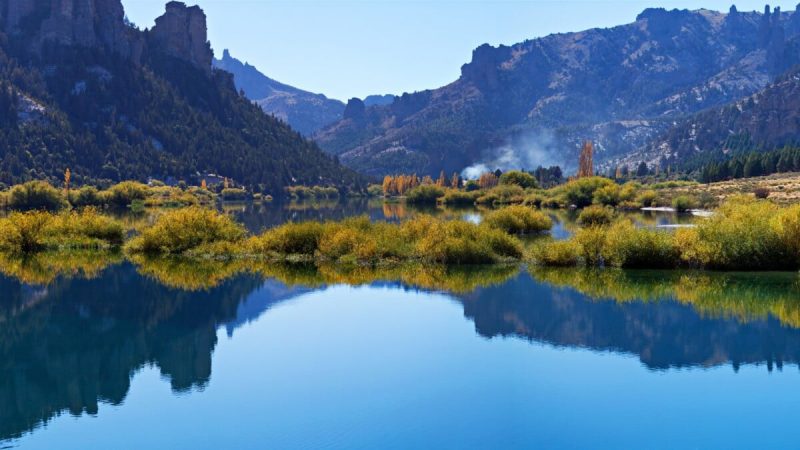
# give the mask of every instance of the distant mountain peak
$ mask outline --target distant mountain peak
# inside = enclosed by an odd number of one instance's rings
[[[573,33],[558,33],[510,45],[482,45],[474,49],[471,60],[462,66],[460,78],[441,88],[399,96],[388,106],[367,108],[357,121],[347,117],[314,135],[321,147],[356,169],[376,176],[403,171],[430,174],[458,172],[477,162],[492,166],[502,163],[526,168],[550,164],[575,165],[581,142],[589,138],[595,142],[599,161],[610,159],[635,151],[670,127],[678,119],[709,108],[713,108],[757,92],[794,64],[800,64],[800,15],[768,7],[762,12],[751,12],[648,8],[638,15],[634,22],[610,28],[595,28]]]

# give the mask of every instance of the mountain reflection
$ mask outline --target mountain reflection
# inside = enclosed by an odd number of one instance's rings
[[[0,428],[0,441],[17,437],[64,412],[72,414],[97,413],[99,401],[119,404],[125,399],[134,373],[147,364],[157,366],[176,392],[203,387],[212,379],[212,356],[220,327],[231,337],[237,328],[255,319],[277,303],[331,284],[369,285],[374,284],[449,292],[463,305],[464,313],[483,337],[508,336],[559,346],[635,354],[650,369],[766,363],[769,368],[800,362],[800,290],[796,274],[721,274],[533,269],[521,272],[518,266],[458,268],[407,266],[378,268],[333,266],[299,266],[216,261],[137,260],[130,264],[113,255],[95,260],[76,255],[71,260],[47,257],[22,262],[0,261],[7,278],[0,277]]]
[[[515,336],[559,346],[576,347],[636,354],[648,368],[661,369],[700,366],[706,367],[729,363],[736,369],[742,364],[767,364],[769,371],[786,363],[800,363],[800,332],[799,325],[800,299],[796,274],[687,274],[655,272],[541,270],[534,269],[534,278],[522,276],[502,285],[481,289],[462,298],[466,317],[474,321],[478,333],[486,337]]]
[[[33,287],[0,276],[0,289],[4,293],[0,305],[4,320],[0,324],[0,440],[14,438],[65,411],[71,414],[96,413],[100,401],[118,404],[124,400],[134,373],[145,365],[154,364],[169,380],[174,391],[182,391],[204,386],[211,377],[211,354],[217,342],[217,328],[224,324],[234,327],[251,320],[254,312],[241,307],[249,302],[257,304],[260,314],[273,303],[301,292],[300,288],[286,288],[278,283],[265,283],[255,276],[243,276],[223,282],[214,289],[202,291],[185,291],[170,288],[140,275],[129,264],[110,268],[95,278],[59,278],[46,287]]]

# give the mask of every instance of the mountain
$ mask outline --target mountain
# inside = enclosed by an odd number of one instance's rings
[[[259,105],[266,112],[279,118],[304,135],[309,136],[329,125],[342,119],[346,104],[338,100],[328,98],[322,94],[316,94],[296,88],[269,78],[252,65],[243,62],[231,56],[229,50],[225,49],[222,59],[213,59],[214,67],[232,73],[236,88],[244,92],[245,96]],[[363,101],[366,106],[383,106],[391,104],[394,100],[395,95],[369,95]]]
[[[640,161],[676,163],[719,157],[736,151],[767,150],[800,143],[800,68],[795,68],[783,75],[763,90],[727,105],[707,110],[682,120],[638,151],[621,160],[621,164],[633,165]]]
[[[263,74],[250,64],[244,63],[231,56],[228,50],[224,50],[222,59],[214,59],[213,66],[233,74],[236,87],[244,92],[247,97],[257,103],[264,111],[279,118],[304,135],[309,135],[325,126],[341,119],[345,106],[343,102],[333,99],[329,99],[324,95],[311,93],[276,81]]]
[[[363,99],[365,106],[384,106],[389,105],[394,102],[395,96],[391,94],[386,94],[384,95],[369,95]]]
[[[441,169],[451,173],[481,162],[487,168],[533,167],[538,164],[560,164],[574,168],[581,142],[588,138],[596,142],[597,160],[607,160],[632,152],[669,129],[675,121],[708,108],[724,105],[759,91],[800,60],[800,14],[765,8],[764,13],[740,12],[733,6],[729,12],[647,9],[632,23],[611,28],[550,35],[510,46],[483,45],[474,50],[471,61],[462,67],[460,79],[438,89],[403,94],[390,105],[368,106],[356,99],[348,103],[342,120],[318,132],[314,137],[323,149],[338,156],[349,166],[373,175],[400,172],[438,174]]]
[[[38,178],[60,181],[66,168],[70,168],[76,184],[156,177],[192,180],[200,173],[214,172],[261,191],[276,193],[290,184],[321,184],[353,189],[362,189],[365,180],[336,161],[279,120],[268,116],[236,91],[231,74],[212,68],[213,53],[207,39],[206,16],[200,8],[170,1],[152,29],[141,31],[127,23],[120,0],[0,0],[0,181],[8,184]]]

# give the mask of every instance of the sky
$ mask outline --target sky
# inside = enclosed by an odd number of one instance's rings
[[[577,31],[595,27],[608,27],[632,22],[638,13],[648,7],[728,10],[732,0],[671,1],[607,0],[410,0],[185,0],[189,5],[198,4],[208,15],[209,38],[216,55],[221,58],[223,49],[229,49],[233,57],[248,62],[273,79],[307,90],[342,100],[374,94],[399,94],[440,87],[458,79],[462,65],[470,60],[473,49],[484,43],[509,45],[553,33]],[[166,0],[122,0],[129,19],[141,28],[149,28],[163,11]],[[734,2],[740,11],[763,10],[766,0]],[[794,10],[797,0],[770,4],[786,11]]]

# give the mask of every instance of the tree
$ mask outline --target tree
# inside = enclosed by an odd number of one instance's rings
[[[508,185],[517,185],[523,188],[538,188],[536,179],[531,175],[525,172],[514,170],[503,173],[499,178],[499,184]]]
[[[461,184],[461,177],[456,173],[454,173],[451,179],[451,187],[456,189],[460,188]]]
[[[490,172],[486,172],[480,176],[478,180],[478,184],[481,189],[488,189],[497,186],[498,182],[498,177],[494,173]]]
[[[440,175],[436,182],[436,185],[440,187],[445,187],[446,183],[446,178],[444,170],[443,169],[440,173]]]
[[[649,169],[647,165],[643,160],[638,166],[637,171],[636,173],[637,177],[643,177],[648,175],[649,173]]]
[[[579,161],[578,178],[589,177],[594,176],[593,159],[593,143],[588,140],[584,142],[583,147],[580,154]]]

